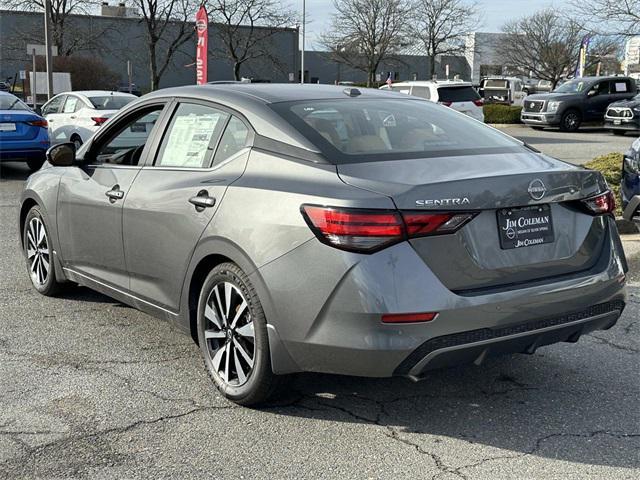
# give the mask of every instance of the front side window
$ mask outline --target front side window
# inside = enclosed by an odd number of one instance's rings
[[[109,135],[107,140],[99,146],[96,155],[97,162],[101,164],[122,165],[138,165],[144,147],[154,128],[163,108],[162,104],[141,111],[128,118],[125,123],[116,128],[112,135]]]
[[[164,136],[155,164],[156,166],[190,168],[205,168],[209,166],[212,152],[229,116],[226,112],[207,106],[196,104],[183,103],[179,105]]]
[[[488,153],[520,152],[524,147],[515,140],[456,112],[436,104],[415,99],[347,98],[332,100],[313,100],[270,104],[272,108],[290,123],[322,151],[326,158],[335,163],[348,163],[364,161],[391,160]]]
[[[62,96],[55,97],[43,107],[42,111],[42,115],[54,114],[59,112],[63,102],[66,97],[65,95],[60,95]]]

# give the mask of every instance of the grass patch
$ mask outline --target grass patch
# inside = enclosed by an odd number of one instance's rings
[[[485,119],[485,123],[496,124],[515,124],[520,123],[520,115],[522,108],[521,106],[517,106],[498,104],[485,104],[483,108]]]
[[[618,216],[622,215],[622,210],[620,202],[620,189],[622,170],[623,154],[616,152],[597,157],[585,164],[585,167],[600,171],[605,178],[610,188],[614,193],[616,200],[616,215]]]

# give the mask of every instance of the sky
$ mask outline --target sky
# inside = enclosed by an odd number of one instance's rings
[[[538,10],[548,7],[561,8],[568,5],[569,0],[479,0],[483,17],[483,23],[479,31],[490,32],[499,32],[503,24],[510,20],[529,15]],[[316,40],[321,33],[329,27],[331,15],[334,11],[333,6],[333,0],[306,0],[307,20],[307,37],[308,49],[317,47]],[[291,0],[292,7],[302,9],[302,0]]]

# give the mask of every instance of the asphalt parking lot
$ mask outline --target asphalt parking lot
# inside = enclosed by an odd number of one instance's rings
[[[541,348],[534,354],[492,359],[480,367],[471,366],[434,372],[426,381],[416,384],[400,379],[377,380],[323,375],[301,375],[294,378],[290,389],[280,401],[260,410],[237,407],[221,398],[207,378],[196,344],[164,323],[85,288],[70,289],[62,298],[45,298],[31,288],[19,247],[16,221],[19,195],[27,168],[2,164],[0,188],[0,479],[226,478],[286,478],[575,479],[638,479],[640,464],[640,236],[627,236],[623,242],[631,260],[628,306],[618,324],[611,330],[587,335],[576,344],[563,344]]]
[[[624,136],[617,136],[600,128],[587,127],[573,133],[561,132],[556,129],[535,130],[523,125],[514,125],[510,126],[498,126],[500,130],[525,142],[537,149],[553,157],[575,164],[583,164],[598,156],[613,152],[624,152],[629,149],[634,140],[639,136],[628,133]]]

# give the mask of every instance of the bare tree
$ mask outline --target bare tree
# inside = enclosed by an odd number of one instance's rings
[[[476,1],[456,0],[415,0],[412,7],[412,17],[409,23],[410,38],[421,43],[429,57],[429,75],[435,74],[436,55],[458,55],[464,52],[466,35],[470,32],[476,30],[480,23],[480,18],[478,5]]]
[[[584,19],[584,22],[588,24],[593,28],[597,28],[599,32],[609,34],[627,36],[637,35],[640,34],[640,0],[592,0],[588,2],[588,8],[585,9],[585,3],[581,0],[574,0],[571,2],[574,7],[574,14]]]
[[[233,65],[233,73],[235,80],[240,80],[242,66],[248,61],[255,59],[263,59],[278,67],[281,67],[281,57],[274,45],[275,36],[284,28],[293,26],[297,17],[288,6],[274,0],[209,0],[206,4],[211,16],[212,21],[217,24],[213,30],[214,34],[217,38],[214,43],[213,55],[230,61]]]
[[[553,89],[560,79],[573,73],[577,66],[580,47],[584,37],[590,34],[577,21],[564,17],[560,12],[550,9],[546,9],[505,25],[502,30],[508,35],[500,44],[498,48],[498,53],[504,60],[505,65],[512,70],[523,75],[528,75],[531,71],[537,78],[551,81]],[[594,37],[591,42],[588,67],[606,57],[616,53],[617,45],[613,39],[601,37]]]
[[[51,15],[52,37],[53,45],[57,48],[59,56],[69,56],[76,52],[90,47],[103,32],[92,34],[76,22],[71,29],[68,23],[72,15],[88,14],[93,7],[97,5],[97,0],[51,0]],[[14,10],[34,12],[43,12],[45,7],[45,0],[8,0],[2,2],[2,7]],[[43,32],[39,32],[39,38],[43,36]],[[19,32],[24,36],[25,32]]]
[[[181,46],[191,39],[194,34],[193,18],[198,7],[194,0],[130,0],[129,4],[138,11],[144,24],[147,43],[151,91],[157,89],[162,76],[171,64],[174,56]]]
[[[344,64],[367,73],[367,86],[372,86],[375,81],[375,74],[381,62],[397,53],[402,43],[410,8],[406,1],[400,0],[334,0],[334,5],[336,12],[332,17],[331,28],[321,36],[320,44],[329,51],[330,58],[339,63]]]

